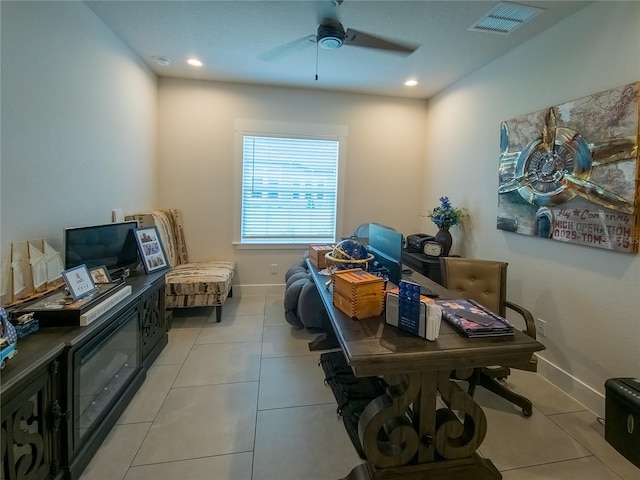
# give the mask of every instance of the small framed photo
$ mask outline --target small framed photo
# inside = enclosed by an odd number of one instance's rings
[[[83,297],[95,292],[97,288],[94,283],[92,278],[85,264],[63,271],[62,273],[64,280],[75,302]]]
[[[105,265],[93,268],[89,272],[95,284],[107,284],[112,282],[112,281]]]
[[[162,242],[156,226],[148,227],[135,229],[134,233],[145,270],[147,274],[160,270],[169,268],[169,266]]]

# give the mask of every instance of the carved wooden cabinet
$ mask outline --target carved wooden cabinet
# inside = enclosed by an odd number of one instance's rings
[[[167,343],[164,294],[165,281],[163,272],[149,275],[134,275],[126,281],[131,287],[131,294],[87,326],[47,327],[17,342],[18,353],[3,370],[0,380],[2,430],[0,434],[2,457],[2,480],[48,480],[77,479],[145,378],[147,369]]]
[[[62,452],[64,428],[62,424],[64,400],[61,363],[60,358],[64,346],[60,344],[51,351],[51,357],[8,386],[15,395],[6,394],[3,387],[1,411],[1,426],[0,437],[3,473],[2,478],[7,480],[22,479],[54,479],[63,478],[64,472],[62,468],[64,460]]]
[[[166,337],[166,333],[168,329],[165,323],[165,285],[163,281],[158,287],[150,290],[143,296],[141,304],[140,321],[140,345],[141,361],[142,365],[147,366],[153,361],[166,342],[163,344],[161,340]]]

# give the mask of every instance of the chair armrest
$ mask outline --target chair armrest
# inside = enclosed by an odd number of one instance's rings
[[[525,321],[526,327],[525,333],[532,338],[536,340],[536,331],[535,322],[533,317],[530,311],[519,305],[509,301],[505,300],[504,305],[511,310],[512,310],[521,315]]]

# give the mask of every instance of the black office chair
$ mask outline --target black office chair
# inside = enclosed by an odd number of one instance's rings
[[[536,335],[535,323],[532,314],[524,308],[506,300],[506,285],[507,263],[498,261],[471,259],[467,258],[443,257],[441,261],[442,285],[449,289],[458,292],[465,298],[472,299],[505,318],[507,309],[513,310],[522,316],[526,327],[523,332],[535,339]],[[532,416],[533,408],[531,401],[509,389],[499,381],[509,376],[511,368],[537,372],[537,357],[533,356],[527,364],[477,368],[469,381],[469,395],[473,396],[477,385],[482,386],[513,403],[521,408],[524,416]]]

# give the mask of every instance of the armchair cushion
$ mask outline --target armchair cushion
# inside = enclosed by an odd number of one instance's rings
[[[224,303],[230,291],[235,269],[235,262],[212,261],[180,264],[169,271],[166,276],[166,284],[167,308],[175,308],[220,305]]]
[[[182,308],[204,306],[217,306],[217,320],[221,321],[221,308],[227,297],[231,296],[233,279],[236,267],[235,261],[211,261],[189,262],[184,233],[181,212],[175,208],[167,210],[156,210],[127,216],[127,219],[137,220],[140,227],[156,226],[166,252],[171,269],[166,273],[166,308]]]
[[[496,261],[459,258],[445,258],[441,259],[441,270],[444,283],[447,288],[458,292],[466,298],[471,298],[500,315],[505,316],[503,301],[506,295],[506,263]]]

